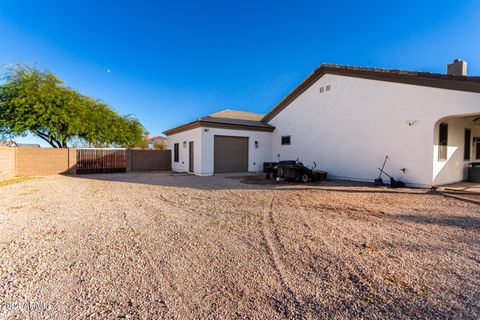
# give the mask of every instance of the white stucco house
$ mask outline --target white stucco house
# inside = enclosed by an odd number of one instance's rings
[[[328,171],[329,177],[365,181],[371,181],[378,176],[379,169],[386,155],[390,156],[384,170],[414,186],[429,187],[465,180],[467,164],[480,160],[480,77],[466,76],[466,62],[456,59],[448,68],[448,72],[443,74],[333,65],[321,65],[270,111],[265,115],[227,110],[207,116],[166,131],[168,146],[172,151],[172,169],[204,176],[222,172],[262,171],[264,162],[301,159],[307,166],[315,161],[320,169]]]

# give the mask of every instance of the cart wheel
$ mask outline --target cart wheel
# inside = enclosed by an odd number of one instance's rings
[[[307,183],[309,181],[309,177],[308,174],[302,174],[300,178],[303,183]]]

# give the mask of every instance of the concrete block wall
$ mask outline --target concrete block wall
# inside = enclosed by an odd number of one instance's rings
[[[6,179],[15,176],[42,176],[56,174],[76,174],[77,149],[73,148],[66,149],[44,148],[20,148],[0,147],[0,179]],[[126,149],[127,163],[126,172],[157,171],[171,171],[171,150],[162,151],[152,150],[136,150]]]
[[[15,176],[39,176],[63,173],[72,173],[76,164],[76,149],[59,149],[49,148],[29,149],[15,148],[16,152],[16,165]]]
[[[7,147],[0,147],[0,179],[7,179],[12,177],[15,176],[15,148]]]
[[[128,149],[127,152],[127,172],[155,171],[171,171],[171,150],[164,150],[160,151],[156,150],[132,150]]]

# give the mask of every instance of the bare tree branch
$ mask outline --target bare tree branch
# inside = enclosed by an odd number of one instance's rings
[[[34,131],[33,133],[37,136],[43,140],[47,142],[54,148],[58,148],[51,139],[47,138],[49,137],[39,132]]]

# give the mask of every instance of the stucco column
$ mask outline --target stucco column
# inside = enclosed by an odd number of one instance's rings
[[[67,173],[72,175],[76,175],[77,154],[77,149],[75,148],[69,148],[67,149],[68,155],[68,168]]]

